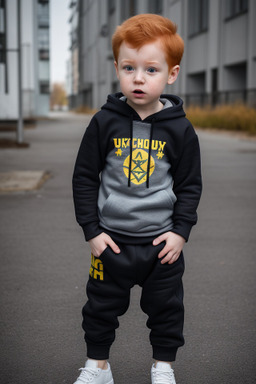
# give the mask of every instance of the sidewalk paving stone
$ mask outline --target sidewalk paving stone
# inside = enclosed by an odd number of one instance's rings
[[[50,178],[36,190],[0,193],[0,317],[0,360],[1,384],[50,384],[73,383],[77,376],[78,368],[83,365],[86,355],[81,324],[81,311],[86,299],[86,287],[90,266],[90,249],[75,219],[72,191],[72,174],[79,146],[90,117],[66,113],[55,114],[52,120],[38,122],[37,128],[25,131],[25,140],[31,145],[23,150],[15,148],[0,150],[0,173],[25,172],[36,172],[38,182],[49,170]],[[185,347],[180,350],[174,366],[178,384],[251,384],[255,382],[256,328],[255,276],[256,268],[255,208],[256,196],[256,141],[200,130],[199,135],[201,145],[204,193],[199,207],[199,220],[185,248],[186,271],[184,275],[185,299]],[[140,308],[141,287],[136,286],[132,289],[131,304],[127,313],[119,319],[120,323],[110,357],[115,383],[122,384],[149,384],[152,359],[146,324],[147,318]],[[2,132],[0,136],[14,138],[14,132]]]

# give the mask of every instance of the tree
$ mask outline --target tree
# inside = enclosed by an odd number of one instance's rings
[[[55,109],[59,109],[59,110],[63,109],[63,107],[67,106],[68,102],[67,101],[67,96],[64,84],[60,83],[53,83],[51,93],[50,102],[50,106],[51,110]]]

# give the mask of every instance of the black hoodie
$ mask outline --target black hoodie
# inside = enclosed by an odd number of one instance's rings
[[[73,190],[76,215],[78,223],[82,226],[87,241],[104,231],[120,237],[125,236],[127,242],[140,242],[152,239],[169,230],[183,236],[187,241],[192,227],[197,221],[196,211],[201,193],[201,178],[200,155],[198,139],[191,124],[186,118],[182,107],[183,103],[179,97],[171,95],[163,95],[160,99],[164,105],[162,110],[142,120],[138,114],[126,103],[122,94],[109,95],[107,102],[102,108],[92,119],[84,135],[77,157],[73,178]]]

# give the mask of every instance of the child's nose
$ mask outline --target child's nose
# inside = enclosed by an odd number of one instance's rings
[[[144,81],[144,77],[143,72],[142,70],[139,70],[135,71],[135,74],[134,81],[138,83],[143,83]]]

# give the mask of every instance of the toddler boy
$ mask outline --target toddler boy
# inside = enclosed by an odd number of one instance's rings
[[[92,119],[84,135],[77,157],[73,178],[73,188],[76,217],[84,232],[85,238],[90,244],[92,261],[87,289],[88,300],[83,309],[83,323],[88,359],[76,383],[109,384],[114,383],[108,359],[110,348],[114,340],[119,316],[125,313],[129,305],[130,290],[136,283],[142,287],[141,308],[148,316],[147,326],[151,329],[150,338],[155,362],[151,369],[152,384],[176,384],[171,364],[175,359],[178,348],[184,344],[183,331],[184,314],[182,277],[184,270],[183,246],[188,239],[192,227],[197,221],[196,211],[201,193],[200,151],[197,136],[189,121],[185,117],[181,98],[171,95],[162,95],[166,84],[173,84],[177,79],[184,46],[183,41],[176,31],[176,26],[168,19],[158,15],[145,14],[132,17],[116,28],[112,41],[116,72],[122,93],[108,96],[107,102]]]

